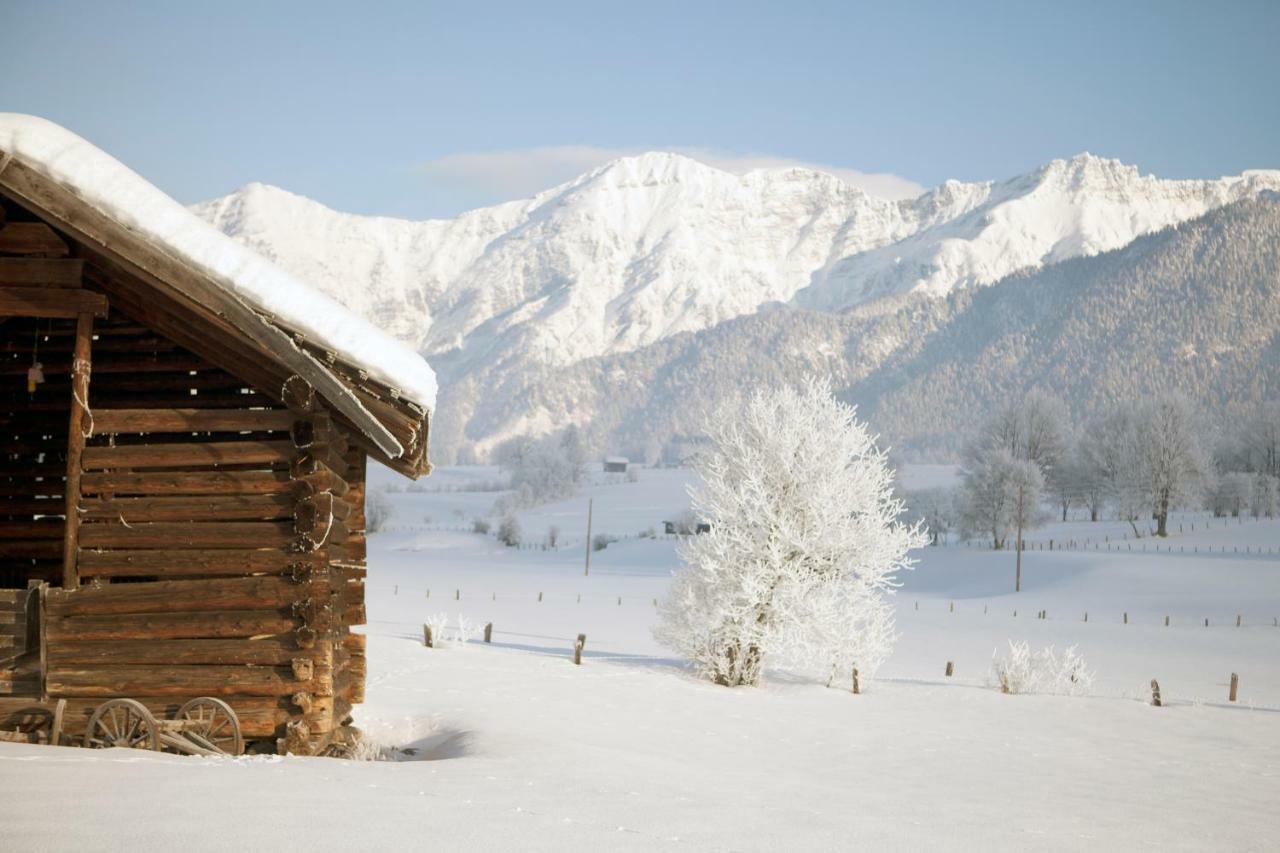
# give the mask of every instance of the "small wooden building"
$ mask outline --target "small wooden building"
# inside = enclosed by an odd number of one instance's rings
[[[343,737],[365,683],[365,637],[350,630],[364,623],[365,536],[363,511],[366,461],[373,458],[412,478],[426,473],[430,400],[410,398],[388,382],[386,365],[357,362],[347,340],[326,340],[295,319],[336,307],[318,294],[284,316],[272,315],[235,276],[248,252],[215,232],[178,245],[128,212],[167,210],[183,235],[206,227],[172,201],[164,208],[158,191],[65,130],[27,117],[0,116],[0,721],[33,700],[66,699],[65,731],[74,737],[96,705],[110,697],[133,697],[161,716],[194,696],[222,697],[238,714],[245,740],[257,749],[318,754]],[[4,119],[21,120],[50,146],[66,145],[46,158],[5,142]],[[116,179],[123,197],[115,204],[110,179],[86,188],[77,177],[105,172]],[[412,368],[413,354],[376,339]]]
[[[628,471],[629,461],[626,457],[618,456],[609,456],[604,458],[603,463],[603,473],[625,473]]]

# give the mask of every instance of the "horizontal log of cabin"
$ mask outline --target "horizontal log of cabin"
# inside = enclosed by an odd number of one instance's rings
[[[7,222],[0,229],[0,252],[22,255],[35,255],[63,257],[69,254],[69,246],[44,222]]]
[[[101,318],[107,314],[107,299],[99,293],[72,288],[50,288],[19,286],[0,286],[0,317],[25,317],[59,319],[70,319],[85,313]]]
[[[301,626],[301,621],[285,611],[255,609],[237,611],[79,616],[46,619],[46,642],[50,647],[65,640],[173,639],[228,638],[278,635],[292,631]]]
[[[173,496],[151,497],[127,497],[83,499],[80,505],[80,517],[83,522],[121,520],[127,523],[178,521],[200,522],[209,521],[268,521],[291,518],[295,510],[295,499],[289,494],[263,495]]]
[[[298,553],[286,548],[268,549],[183,550],[177,549],[95,551],[82,549],[79,558],[79,569],[82,577],[148,577],[173,578],[211,575],[226,576],[286,573],[299,566],[322,567],[328,559],[328,552]]]
[[[81,524],[79,534],[81,548],[119,549],[174,548],[213,548],[242,549],[247,543],[267,548],[286,548],[296,540],[292,522],[237,522],[169,523],[162,522],[127,525],[122,523],[97,522]]]
[[[82,281],[84,262],[79,259],[7,258],[0,258],[0,287],[37,287],[60,288],[80,288]]]
[[[255,409],[215,410],[187,408],[169,408],[165,409],[138,409],[98,410],[94,412],[95,433],[158,433],[266,431],[289,431],[296,417],[288,410]]]
[[[295,488],[287,471],[205,471],[197,472],[87,473],[82,476],[81,487],[82,494],[150,495],[286,494],[293,492]]]
[[[107,698],[137,694],[153,696],[283,696],[303,691],[319,695],[333,695],[333,679],[329,666],[314,666],[312,678],[303,680],[296,677],[289,666],[169,665],[156,666],[103,665],[87,667],[49,666],[45,677],[46,691],[50,697],[98,697]]]
[[[317,595],[314,583],[298,583],[284,576],[247,577],[188,580],[170,580],[80,587],[71,589],[49,589],[46,598],[46,612],[51,617],[65,617],[85,615],[130,614],[281,608]]]
[[[63,640],[47,651],[49,665],[101,664],[144,665],[177,664],[182,665],[242,665],[246,664],[288,666],[295,660],[305,660],[318,664],[333,665],[332,643],[317,643],[308,649],[300,649],[292,633],[258,638],[158,640]]]
[[[236,441],[171,444],[85,447],[82,463],[85,470],[116,469],[120,468],[145,469],[207,465],[287,464],[293,461],[295,451],[290,440],[273,441]]]

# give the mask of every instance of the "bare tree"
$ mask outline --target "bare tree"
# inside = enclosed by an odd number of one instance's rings
[[[1138,424],[1141,445],[1140,450],[1139,468],[1157,525],[1156,536],[1168,536],[1168,515],[1172,507],[1191,496],[1209,471],[1208,456],[1204,449],[1191,407],[1186,399],[1177,395],[1169,395],[1146,401],[1140,409]]]

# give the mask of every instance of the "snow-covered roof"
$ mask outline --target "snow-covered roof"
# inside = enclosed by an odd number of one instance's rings
[[[428,411],[434,410],[437,390],[436,376],[425,360],[417,353],[320,292],[218,231],[114,158],[67,129],[37,116],[0,112],[0,170],[15,160],[44,176],[72,189],[83,202],[156,244],[179,261],[199,271],[252,308],[315,345],[333,352]]]
[[[614,464],[629,464],[629,458],[622,456],[607,456],[603,459],[605,463]]]

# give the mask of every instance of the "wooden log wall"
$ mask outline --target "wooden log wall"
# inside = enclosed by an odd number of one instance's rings
[[[67,732],[78,735],[99,702],[118,695],[138,699],[160,713],[172,713],[184,700],[204,695],[221,696],[238,712],[246,738],[265,748],[315,753],[324,749],[362,696],[364,679],[363,638],[352,639],[350,625],[363,623],[363,456],[314,404],[292,412],[173,344],[118,318],[103,326],[95,343],[90,408],[93,430],[82,455],[76,589],[49,588],[46,593],[44,697],[68,699]]]

